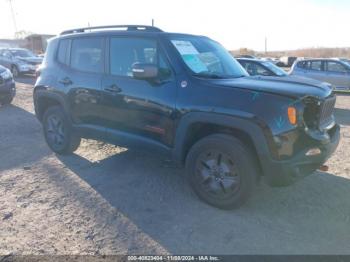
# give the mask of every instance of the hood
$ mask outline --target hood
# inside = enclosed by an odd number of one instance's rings
[[[308,95],[317,97],[322,98],[329,96],[332,92],[332,88],[330,84],[307,78],[291,76],[278,77],[264,76],[254,76],[250,77],[245,77],[234,79],[218,79],[212,80],[218,85],[252,90],[271,93],[290,97],[295,98],[300,98]]]
[[[18,59],[22,61],[24,61],[30,63],[41,64],[43,60],[43,58],[39,57],[15,57]]]

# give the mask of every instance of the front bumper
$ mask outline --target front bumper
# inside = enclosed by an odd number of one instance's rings
[[[339,125],[335,125],[330,132],[330,140],[326,143],[320,143],[316,145],[316,147],[320,149],[321,153],[317,155],[311,156],[307,156],[306,154],[311,148],[315,148],[315,146],[310,147],[304,149],[300,152],[291,158],[287,160],[274,160],[269,157],[266,158],[263,164],[264,173],[268,184],[272,186],[285,186],[291,184],[297,180],[310,174],[316,170],[327,161],[329,157],[333,154],[337,147],[339,143],[340,139],[340,129]]]
[[[36,69],[40,66],[38,65],[21,65],[20,67],[19,65],[19,69],[18,67],[20,73],[24,74],[29,73],[35,73]]]
[[[14,80],[12,79],[13,80],[8,80],[4,82],[4,83],[0,85],[0,98],[14,97],[16,93],[15,84]]]

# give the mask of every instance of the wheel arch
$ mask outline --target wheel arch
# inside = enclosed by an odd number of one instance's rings
[[[260,156],[263,154],[265,155],[269,153],[268,145],[262,128],[256,123],[255,124],[253,115],[246,115],[247,118],[214,113],[205,113],[196,112],[192,113],[189,113],[182,118],[178,126],[174,143],[173,158],[181,164],[183,164],[190,149],[200,139],[212,134],[219,133],[228,134],[237,138],[247,146],[255,157],[259,168],[262,169],[262,165]]]
[[[56,106],[60,106],[65,110],[63,111],[67,112],[67,108],[68,106],[64,100],[60,95],[53,93],[48,92],[45,87],[36,86],[34,92],[34,101],[35,113],[39,121],[41,122],[43,118],[44,114],[49,107]]]

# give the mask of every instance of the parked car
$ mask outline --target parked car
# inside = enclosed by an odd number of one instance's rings
[[[312,85],[296,80],[285,80],[281,77],[250,77],[238,62],[218,43],[206,37],[164,32],[157,28],[146,26],[107,26],[69,30],[50,40],[40,74],[34,89],[34,105],[37,118],[42,124],[45,138],[50,148],[58,154],[69,154],[77,149],[82,137],[102,140],[126,147],[145,149],[147,153],[158,153],[186,167],[187,178],[194,191],[202,200],[216,207],[227,209],[238,207],[249,197],[259,176],[263,175],[270,185],[287,185],[319,168],[336,149],[339,141],[339,126],[335,123],[333,112],[336,98],[327,85]]]
[[[294,64],[293,63],[297,60],[297,57],[289,56],[283,56],[285,57],[281,57],[280,60],[279,66],[290,67]]]
[[[34,73],[37,68],[42,62],[42,58],[37,56],[29,50],[21,48],[9,48],[5,49],[0,49],[0,65],[10,69],[14,77],[16,77],[22,74]]]
[[[247,58],[256,59],[256,57],[252,55],[238,55],[234,57],[237,58]]]
[[[237,58],[237,60],[243,67],[248,73],[249,75],[253,76],[257,75],[266,76],[286,76],[288,75],[286,71],[280,68],[270,61],[259,59],[239,58]]]
[[[350,91],[350,65],[345,62],[338,59],[306,59],[304,60],[296,61],[291,70],[291,74],[315,79],[321,81],[327,82],[333,85],[335,91]]]
[[[15,83],[12,74],[9,69],[8,69],[4,67],[0,66],[0,104],[3,105],[10,104],[15,96],[16,91],[15,87]]]
[[[304,84],[317,86],[320,85],[328,85],[330,89],[333,89],[332,85],[327,83],[323,83],[317,80],[300,76],[295,76],[290,75],[284,70],[274,64],[270,62],[259,59],[252,59],[238,58],[237,60],[251,76],[267,76],[280,77],[284,77],[286,81],[300,81],[304,83]]]

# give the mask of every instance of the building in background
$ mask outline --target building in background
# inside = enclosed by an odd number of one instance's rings
[[[35,53],[37,54],[41,54],[45,53],[47,46],[47,42],[50,38],[54,37],[54,35],[38,34],[32,34],[25,37],[25,45],[24,47],[31,50]]]
[[[41,34],[31,34],[22,39],[0,39],[0,48],[26,48],[32,51],[37,54],[41,54],[45,53],[48,39],[49,39],[55,36],[53,35]]]

